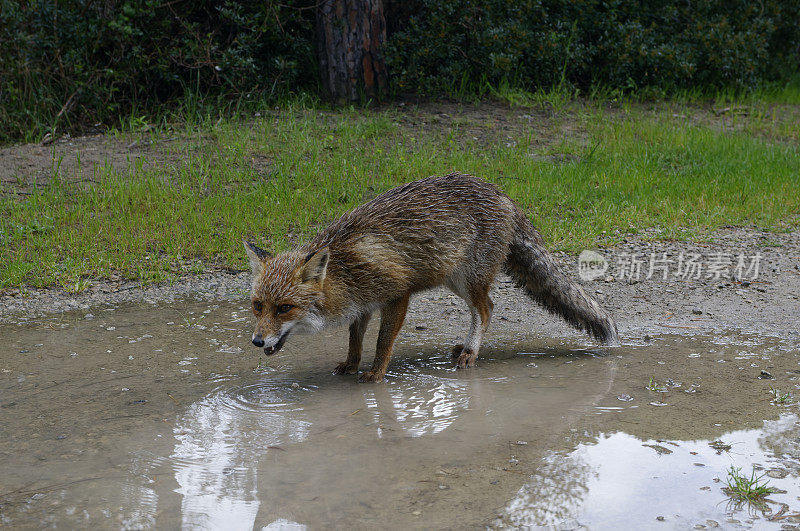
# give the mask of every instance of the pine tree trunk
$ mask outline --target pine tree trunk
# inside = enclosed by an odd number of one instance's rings
[[[357,101],[363,97],[377,100],[385,90],[387,85],[387,73],[380,47],[384,44],[386,37],[386,28],[382,0],[321,0],[317,10],[317,45],[323,85],[331,98],[338,103]]]

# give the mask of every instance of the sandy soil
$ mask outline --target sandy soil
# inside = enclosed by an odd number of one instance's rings
[[[557,257],[564,269],[615,315],[622,335],[638,339],[667,332],[697,334],[728,329],[799,339],[800,333],[796,325],[800,320],[800,232],[784,233],[768,233],[754,229],[730,228],[709,233],[698,242],[657,241],[649,240],[654,234],[630,236],[617,248],[597,250],[608,260],[608,272],[596,280],[580,281],[576,257],[561,254]],[[70,294],[59,289],[7,290],[0,298],[0,323],[29,319],[49,313],[91,308],[100,305],[142,301],[147,302],[173,301],[186,298],[204,300],[246,300],[249,287],[248,272],[236,273],[216,273],[186,277],[174,283],[142,287],[136,282],[94,281],[89,289],[80,294]],[[492,296],[501,319],[516,320],[530,330],[541,330],[542,335],[570,333],[566,325],[537,308],[501,277],[497,282]],[[460,312],[466,312],[464,304],[454,296],[442,290],[418,295],[411,305],[409,319],[425,316],[426,309],[439,303],[452,305]],[[685,262],[691,255],[701,255],[696,261],[702,265],[699,278],[676,276],[681,255]],[[745,278],[739,281],[733,278],[740,256],[744,258]],[[715,262],[729,262],[718,277],[709,267]],[[633,258],[641,261],[638,282],[630,268]],[[753,266],[756,255],[760,256],[758,272],[745,270]],[[654,268],[648,279],[651,258]],[[625,264],[628,275],[620,270]],[[664,268],[669,278],[663,280]]]

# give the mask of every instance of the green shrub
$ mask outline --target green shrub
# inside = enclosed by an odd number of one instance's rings
[[[411,13],[406,21],[398,25],[387,47],[387,58],[395,87],[402,91],[434,94],[480,83],[495,85],[504,80],[525,88],[550,87],[564,82],[583,88],[600,85],[623,89],[653,87],[668,90],[691,87],[748,89],[762,81],[780,79],[796,71],[800,53],[800,4],[793,0],[767,0],[758,3],[745,0],[690,2],[683,0],[568,0],[534,1],[414,0],[404,3],[403,13]]]
[[[434,96],[482,93],[488,85],[529,89],[603,86],[627,91],[651,87],[663,91],[686,88],[718,88],[749,89],[765,81],[791,78],[800,62],[800,3],[795,0],[740,0],[695,2],[672,0],[384,0],[389,37],[384,50],[395,92]],[[269,99],[295,91],[314,92],[319,88],[314,42],[315,0],[0,0],[0,141],[39,139],[47,130],[66,130],[99,123],[110,125],[126,117],[152,116],[179,105],[182,116],[197,111],[197,106]]]
[[[140,108],[151,110],[165,102],[183,100],[188,92],[200,98],[219,95],[238,96],[253,92],[272,94],[302,85],[314,88],[316,78],[313,45],[314,12],[301,2],[185,0],[42,0],[34,1],[0,0],[0,139],[28,138],[54,126],[70,127],[71,116],[84,123],[113,121]]]

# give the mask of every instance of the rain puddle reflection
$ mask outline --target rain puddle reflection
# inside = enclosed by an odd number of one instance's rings
[[[90,313],[1,327],[4,342],[0,370],[0,526],[55,527],[281,529],[382,526],[420,528],[553,525],[566,528],[649,527],[663,520],[668,527],[790,524],[797,509],[800,442],[796,404],[800,359],[797,348],[779,341],[732,335],[708,339],[663,335],[652,342],[611,349],[584,349],[569,341],[515,340],[511,331],[500,328],[488,339],[477,368],[456,372],[448,355],[450,339],[433,330],[409,331],[398,346],[384,383],[372,385],[330,373],[346,352],[346,330],[291,340],[282,352],[265,360],[248,346],[247,309],[240,304],[183,304],[97,309]],[[770,475],[770,485],[787,491],[769,495],[773,519],[728,505],[721,489],[731,464],[748,472],[755,465]],[[791,397],[779,402],[774,388]]]
[[[538,471],[522,486],[514,499],[508,503],[494,527],[524,527],[549,526],[562,529],[649,527],[665,521],[668,528],[747,528],[758,525],[800,522],[797,510],[800,497],[800,422],[795,414],[784,414],[778,420],[765,422],[761,429],[734,431],[723,435],[716,441],[701,440],[697,441],[641,440],[623,432],[604,434],[580,444],[568,454],[551,453],[544,458]],[[761,508],[732,500],[724,490],[731,467],[741,469],[749,479],[755,466],[756,477],[764,475],[760,483],[776,490],[767,497]]]

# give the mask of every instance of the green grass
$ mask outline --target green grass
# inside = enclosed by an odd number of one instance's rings
[[[790,402],[792,398],[791,392],[780,393],[781,391],[770,386],[770,393],[772,397],[771,403],[778,405],[781,404],[786,404]]]
[[[538,95],[553,110],[534,127],[521,118],[523,108],[510,119],[508,131],[476,118],[438,127],[422,113],[426,124],[406,119],[417,110],[367,110],[321,111],[308,103],[267,111],[251,122],[198,117],[175,134],[166,125],[135,134],[143,120],[132,117],[129,129],[115,132],[121,137],[143,135],[158,145],[170,146],[165,161],[155,166],[139,165],[123,171],[105,164],[79,179],[60,170],[55,159],[49,183],[18,192],[28,177],[20,176],[17,183],[4,183],[0,197],[0,287],[57,285],[76,292],[88,286],[86,279],[119,275],[146,283],[211,268],[246,268],[241,237],[252,238],[277,251],[303,240],[343,212],[400,183],[426,176],[460,170],[494,181],[527,211],[552,248],[573,252],[602,243],[613,244],[627,233],[657,226],[663,238],[683,238],[723,225],[757,225],[774,231],[797,228],[800,200],[798,192],[800,121],[785,119],[770,100],[742,102],[751,112],[717,119],[714,114],[688,103],[640,104],[628,102],[563,102],[559,96]],[[792,105],[785,112],[798,112]]]
[[[741,474],[741,468],[731,466],[728,471],[727,484],[724,490],[729,497],[737,504],[748,503],[756,507],[764,507],[765,497],[774,492],[772,488],[767,486],[768,482],[760,483],[766,474],[757,476],[754,467],[750,477]]]
[[[663,393],[667,391],[666,386],[658,384],[654,376],[651,376],[647,386],[645,388],[648,390],[655,392],[659,392]]]

